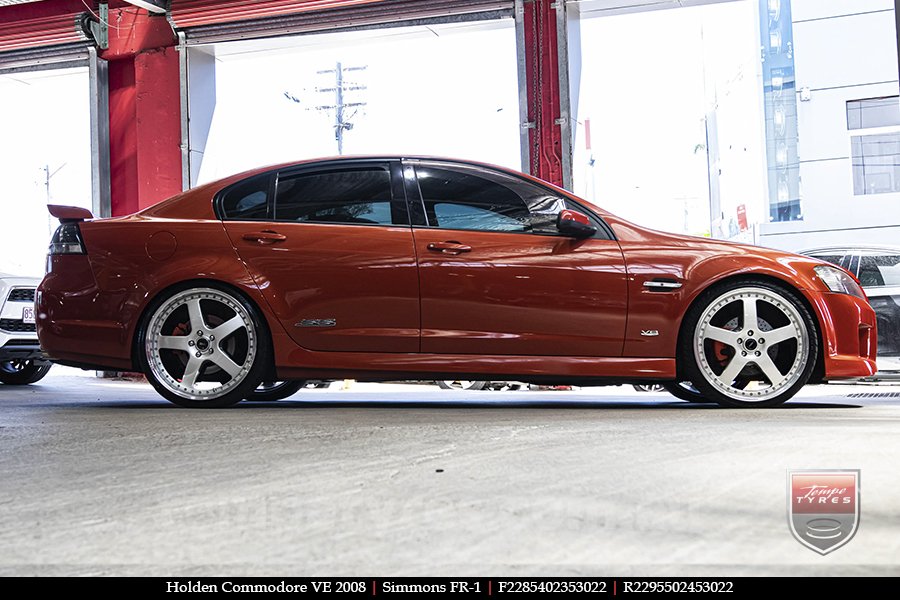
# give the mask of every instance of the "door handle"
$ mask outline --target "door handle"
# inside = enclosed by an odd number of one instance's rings
[[[242,238],[247,241],[254,241],[261,245],[268,245],[284,241],[288,238],[284,235],[270,230],[264,230],[264,231],[244,233]]]
[[[444,242],[432,242],[427,245],[428,250],[445,254],[456,255],[463,253],[469,252],[472,250],[471,246],[465,245],[455,241],[448,241]]]

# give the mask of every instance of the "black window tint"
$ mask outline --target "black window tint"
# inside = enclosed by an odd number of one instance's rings
[[[319,223],[392,225],[391,206],[392,201],[390,174],[386,167],[374,166],[283,176],[279,176],[275,206],[275,219],[283,221]]]
[[[894,286],[900,285],[900,255],[892,254],[885,255],[862,256],[860,261],[859,280],[864,287]]]
[[[222,200],[222,215],[224,219],[241,220],[249,220],[266,219],[268,215],[268,203],[267,203],[270,178],[269,173],[251,178],[239,183],[227,190]]]
[[[430,225],[441,228],[517,232],[530,231],[530,214],[524,199],[507,187],[466,171],[456,171],[421,165],[416,167],[417,178]]]

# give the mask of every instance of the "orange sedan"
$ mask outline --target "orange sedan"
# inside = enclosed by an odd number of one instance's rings
[[[847,271],[815,259],[757,247],[651,231],[618,218],[561,189],[522,174],[497,167],[448,159],[372,157],[325,159],[259,169],[203,185],[128,217],[94,220],[86,209],[51,206],[61,223],[51,242],[47,273],[37,293],[37,327],[42,347],[56,362],[93,369],[143,371],[161,396],[186,407],[224,407],[250,397],[262,382],[349,378],[367,381],[406,379],[482,379],[582,385],[661,383],[680,399],[734,406],[773,406],[787,401],[806,383],[869,376],[875,372],[876,317],[857,281]]]

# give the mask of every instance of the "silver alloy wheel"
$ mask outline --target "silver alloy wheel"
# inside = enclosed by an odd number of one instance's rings
[[[237,299],[224,291],[208,288],[199,288],[180,292],[167,299],[153,314],[148,325],[145,343],[147,362],[154,376],[166,389],[183,398],[196,401],[213,400],[224,396],[244,381],[253,366],[257,351],[258,337],[251,315]]]
[[[810,344],[807,324],[793,303],[775,291],[760,287],[743,287],[726,292],[714,300],[702,313],[695,329],[693,347],[700,373],[717,391],[730,398],[746,402],[762,402],[773,398],[789,388],[801,378],[808,361]]]

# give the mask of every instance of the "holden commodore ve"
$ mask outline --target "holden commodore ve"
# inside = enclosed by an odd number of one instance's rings
[[[375,157],[324,159],[259,169],[200,186],[131,216],[96,220],[84,209],[50,206],[61,223],[51,242],[47,273],[37,292],[37,327],[42,347],[56,362],[93,369],[142,371],[162,397],[186,407],[224,407],[250,397],[261,381],[351,378],[368,381],[404,379],[490,379],[555,384],[661,383],[680,398],[732,406],[773,406],[785,402],[807,383],[868,376],[875,372],[876,317],[856,279],[841,267],[780,251],[652,231],[619,218],[559,188],[506,169],[464,161],[425,158]]]

